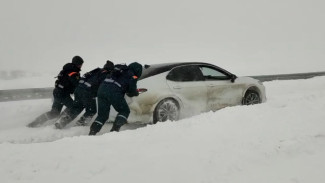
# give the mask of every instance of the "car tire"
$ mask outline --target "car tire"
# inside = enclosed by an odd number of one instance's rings
[[[242,104],[245,105],[252,105],[261,103],[261,99],[259,93],[257,91],[253,90],[247,90],[243,99]]]
[[[178,103],[176,100],[169,98],[168,98],[159,102],[154,111],[153,118],[153,123],[162,122],[169,120],[174,121],[178,120],[180,115],[180,108]]]

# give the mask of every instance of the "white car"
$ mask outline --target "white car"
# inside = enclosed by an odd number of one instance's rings
[[[162,122],[168,120],[174,121],[185,117],[204,112],[217,110],[228,106],[257,104],[266,101],[265,88],[261,81],[248,77],[239,77],[219,67],[208,63],[191,62],[185,63],[172,63],[148,65],[144,65],[142,76],[140,77],[137,85],[139,89],[145,91],[138,96],[130,98],[126,97],[130,107],[131,111],[128,123],[138,122],[145,123],[153,123]]]

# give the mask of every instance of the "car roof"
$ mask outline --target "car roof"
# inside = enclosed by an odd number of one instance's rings
[[[165,63],[157,64],[145,65],[141,76],[139,80],[149,77],[165,72],[169,71],[176,67],[180,66],[189,65],[203,65],[213,67],[218,69],[226,73],[231,74],[231,73],[219,67],[212,64],[207,63],[203,62],[176,62],[178,63],[172,62],[174,63]]]

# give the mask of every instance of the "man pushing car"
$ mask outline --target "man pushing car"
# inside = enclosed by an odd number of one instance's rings
[[[94,122],[91,124],[89,135],[96,135],[100,131],[102,127],[108,119],[110,111],[110,107],[113,106],[118,113],[113,124],[113,128],[109,131],[114,131],[118,132],[120,129],[127,121],[130,111],[129,107],[125,99],[125,93],[130,97],[138,96],[140,94],[137,90],[137,79],[141,76],[142,72],[142,65],[136,62],[132,62],[129,66],[119,64],[115,65],[114,69],[111,75],[104,80],[99,87],[97,96],[98,98],[98,115]]]

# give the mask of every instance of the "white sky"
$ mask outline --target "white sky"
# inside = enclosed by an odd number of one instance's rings
[[[275,70],[279,73],[317,71],[325,71],[325,26],[323,22],[325,18],[324,1],[320,0],[232,0],[228,1],[212,0],[167,0],[163,1],[151,0],[124,1],[120,0],[59,0],[55,1],[45,0],[0,0],[0,70],[37,70],[41,72],[51,71],[58,72],[64,63],[69,62],[74,55],[78,54],[85,59],[84,70],[88,70],[98,66],[102,66],[106,59],[110,59],[116,62],[131,62],[136,60],[143,63],[173,62],[182,61],[199,61],[210,62],[229,69],[236,64],[235,73],[246,74],[245,69],[254,66],[256,72],[251,74],[270,74],[266,71]],[[291,69],[284,69],[281,65],[286,63],[294,65]]]

